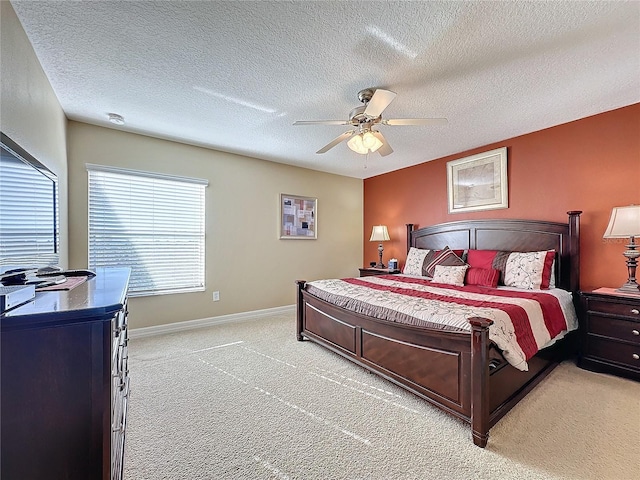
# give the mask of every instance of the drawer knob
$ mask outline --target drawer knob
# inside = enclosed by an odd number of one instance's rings
[[[634,309],[631,310],[631,313],[635,315],[639,315],[640,314],[640,310],[634,308]]]
[[[632,334],[636,336],[640,335],[640,331],[634,329],[633,331],[632,329]]]
[[[640,355],[634,353],[632,356],[635,360],[639,360],[640,359]]]

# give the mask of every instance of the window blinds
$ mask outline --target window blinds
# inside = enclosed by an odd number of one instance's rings
[[[171,176],[88,164],[89,190],[89,268],[105,266],[126,266],[132,269],[129,293],[134,296],[204,290],[205,226],[205,188],[209,182],[205,180]]]

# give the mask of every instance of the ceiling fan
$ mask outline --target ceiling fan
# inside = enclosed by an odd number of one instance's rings
[[[382,113],[396,97],[396,93],[388,90],[372,88],[368,88],[358,92],[358,98],[364,105],[355,108],[351,111],[347,120],[296,121],[293,125],[350,125],[356,128],[342,134],[316,152],[318,154],[324,153],[345,140],[349,139],[348,144],[349,148],[357,153],[364,154],[378,151],[382,157],[391,154],[393,150],[380,131],[372,128],[379,125],[399,126],[414,125],[443,125],[448,123],[447,118],[426,118],[394,119],[382,120]]]

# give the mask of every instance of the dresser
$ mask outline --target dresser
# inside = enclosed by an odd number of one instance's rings
[[[112,480],[122,478],[124,444],[129,383],[127,360],[127,293],[130,270],[125,268],[105,268],[96,270],[97,275],[69,291],[38,291],[34,300],[1,315],[1,372],[0,413],[1,417],[0,475],[3,480],[44,479]]]
[[[634,295],[618,294],[615,289],[602,288],[588,292],[582,292],[581,313],[580,318],[581,342],[578,366],[590,370],[618,375],[633,379],[640,380],[640,295]]]

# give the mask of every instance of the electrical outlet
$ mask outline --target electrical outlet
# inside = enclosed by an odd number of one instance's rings
[[[214,291],[213,294],[213,301],[219,301],[220,299],[220,292],[218,291]]]

